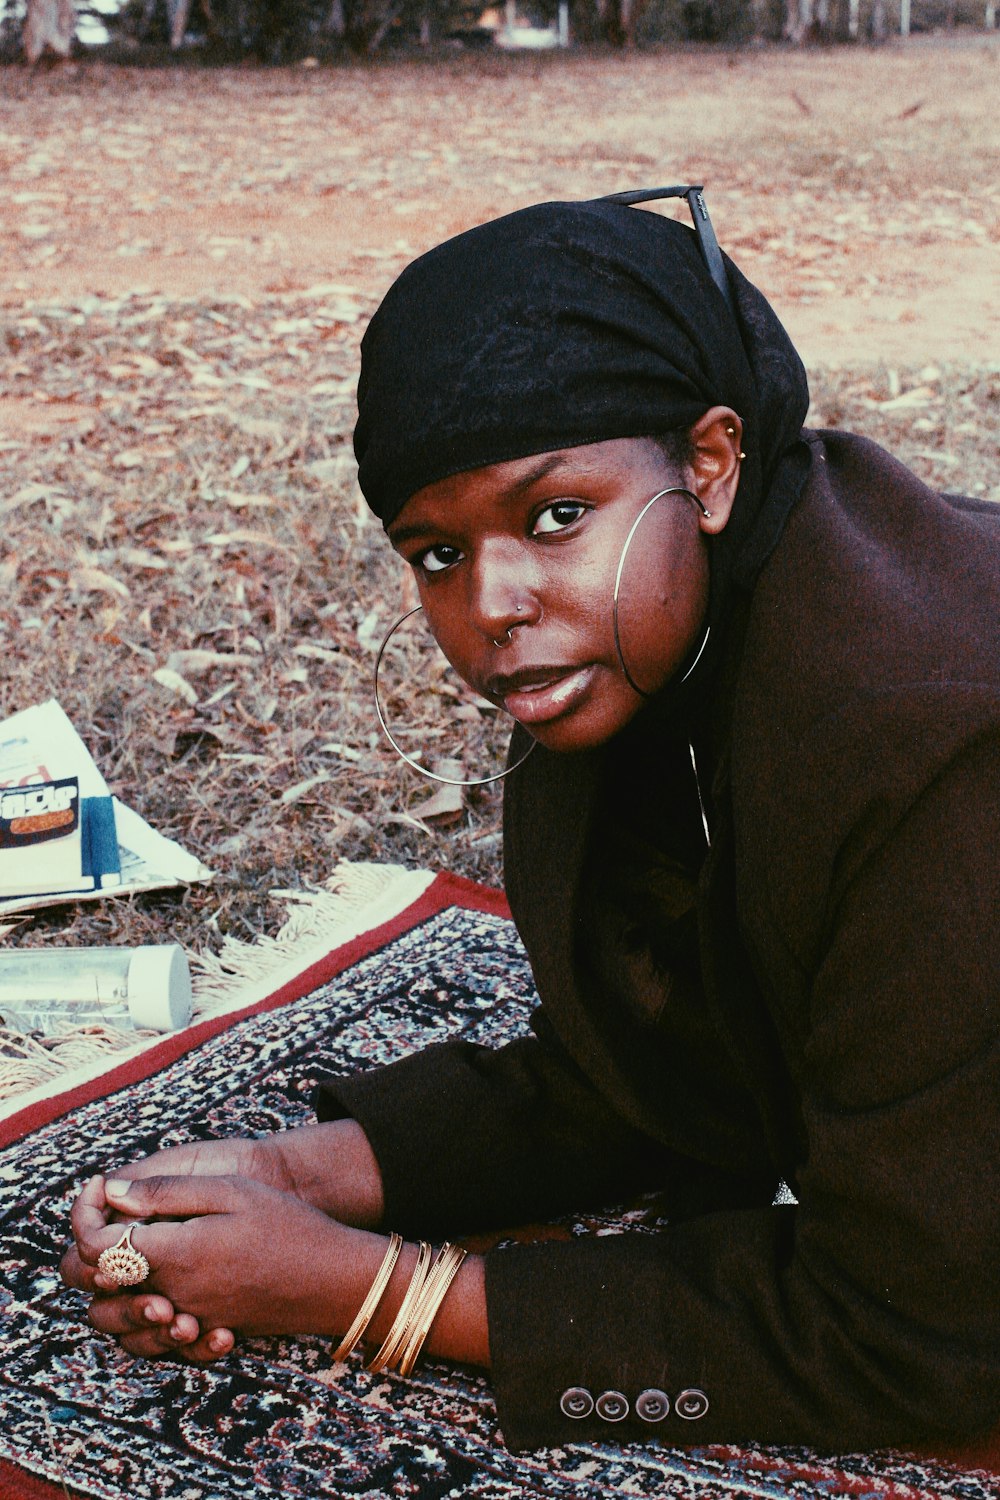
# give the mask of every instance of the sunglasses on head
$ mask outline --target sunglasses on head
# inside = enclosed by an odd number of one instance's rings
[[[670,198],[685,198],[691,213],[694,228],[705,263],[713,281],[721,292],[731,312],[735,315],[736,311],[721,252],[704,200],[702,185],[676,185],[659,188],[632,190],[605,196],[600,200],[629,206]]]

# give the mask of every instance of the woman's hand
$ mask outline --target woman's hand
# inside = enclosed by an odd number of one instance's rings
[[[293,1129],[260,1139],[233,1138],[175,1146],[117,1170],[120,1180],[142,1182],[152,1177],[233,1176],[246,1178],[294,1195],[347,1223],[375,1225],[382,1213],[381,1181],[377,1164],[361,1128],[351,1119]],[[116,1334],[127,1352],[149,1358],[177,1355],[202,1364],[224,1356],[233,1347],[234,1335],[227,1327],[203,1328],[190,1311],[178,1312],[167,1297],[146,1292],[115,1291],[99,1282],[93,1267],[79,1257],[79,1241],[64,1257],[62,1271],[67,1284],[96,1295],[105,1293],[100,1312],[102,1329]],[[112,1206],[106,1214],[103,1179],[97,1178],[84,1190],[73,1209],[74,1234],[78,1224],[102,1227],[126,1217]]]
[[[354,1120],[346,1119],[322,1124],[305,1126],[260,1138],[234,1138],[182,1144],[115,1169],[114,1176],[132,1182],[155,1176],[240,1176],[295,1195],[346,1223],[371,1228],[379,1222],[382,1211],[381,1180],[375,1158],[360,1126]]]
[[[97,1234],[120,1221],[117,1211],[108,1205],[102,1176],[95,1176],[87,1183],[72,1206],[71,1219],[75,1240],[61,1260],[60,1273],[65,1284],[94,1298],[89,1315],[94,1326],[114,1334],[128,1354],[146,1358],[179,1357],[194,1363],[209,1363],[227,1354],[236,1342],[231,1330],[221,1327],[202,1331],[197,1319],[189,1314],[177,1312],[165,1296],[146,1290],[114,1290],[96,1269],[96,1261],[91,1254],[87,1261],[81,1256],[81,1246],[92,1245]],[[96,1322],[93,1314],[97,1300],[101,1303]]]
[[[93,1326],[118,1338],[127,1352],[153,1358],[170,1352],[203,1363],[231,1348],[233,1335],[341,1331],[349,1323],[379,1265],[385,1244],[380,1237],[345,1227],[287,1192],[241,1177],[160,1177],[104,1185],[99,1177],[89,1183],[73,1208],[74,1247],[63,1260],[62,1273],[68,1284],[96,1294],[88,1315]],[[135,1229],[133,1243],[149,1261],[151,1270],[140,1291],[122,1294],[96,1269],[100,1253],[120,1239],[120,1218],[151,1220]],[[178,1305],[186,1314],[172,1317]],[[202,1338],[199,1327],[213,1330]]]

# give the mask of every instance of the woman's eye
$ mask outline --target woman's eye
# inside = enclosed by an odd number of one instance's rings
[[[578,520],[586,508],[582,503],[571,501],[559,501],[548,506],[539,514],[534,524],[532,535],[557,532]]]
[[[461,553],[455,548],[441,543],[428,549],[415,559],[415,565],[428,573],[440,572],[452,566],[461,557]]]

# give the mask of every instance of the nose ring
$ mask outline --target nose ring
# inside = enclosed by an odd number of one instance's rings
[[[498,649],[506,647],[511,643],[513,625],[508,626],[504,634],[501,638],[493,638],[493,643]],[[520,615],[524,609],[523,603],[518,603],[515,607],[515,612]],[[513,623],[520,624],[520,620]]]

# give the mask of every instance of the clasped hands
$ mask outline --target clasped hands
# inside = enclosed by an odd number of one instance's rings
[[[206,1364],[230,1352],[237,1335],[342,1331],[351,1319],[377,1237],[330,1216],[336,1210],[358,1223],[374,1221],[381,1198],[376,1166],[358,1126],[346,1121],[294,1130],[264,1141],[234,1140],[176,1147],[89,1181],[72,1206],[71,1221],[74,1239],[59,1268],[66,1284],[91,1295],[88,1320],[98,1330],[113,1336],[129,1354],[146,1358],[179,1357],[192,1363]],[[150,1263],[150,1274],[139,1287],[122,1289],[98,1270],[99,1255],[119,1240],[124,1222],[139,1221],[132,1242]]]

